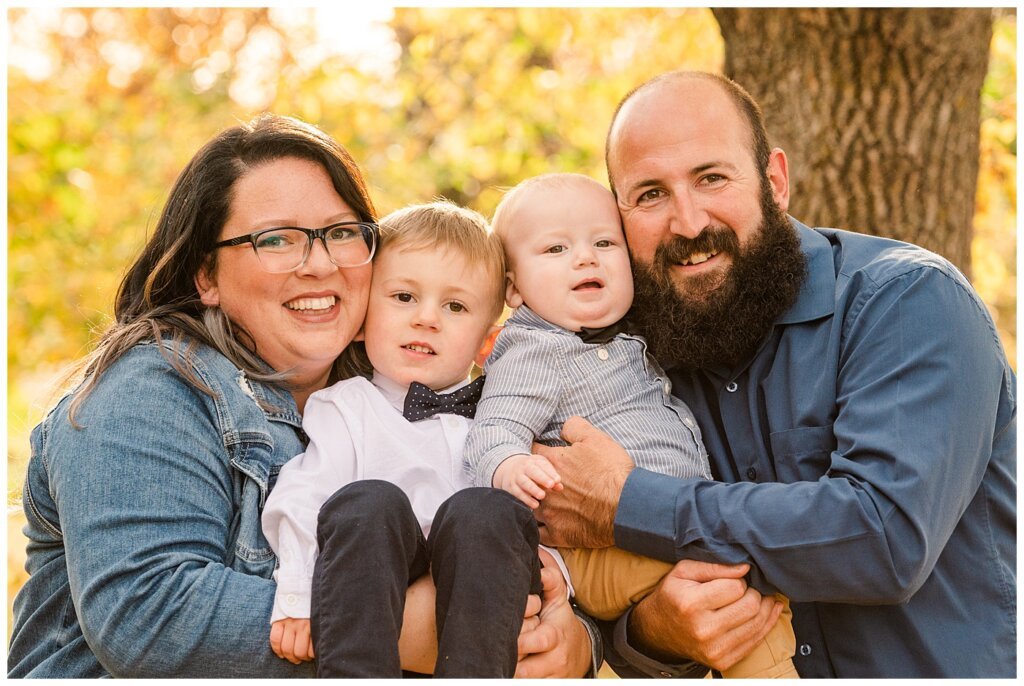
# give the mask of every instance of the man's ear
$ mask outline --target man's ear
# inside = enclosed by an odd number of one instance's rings
[[[198,292],[202,303],[209,307],[215,307],[219,306],[219,292],[214,278],[207,263],[201,267],[194,280]]]
[[[481,345],[480,349],[474,359],[475,364],[482,369],[493,348],[495,342],[503,327],[497,324],[491,326]]]
[[[514,272],[510,271],[506,271],[506,286],[505,297],[507,306],[513,309],[523,305],[524,301],[515,285],[515,281]]]
[[[785,152],[780,148],[773,148],[770,154],[767,172],[768,179],[772,188],[772,194],[776,203],[784,213],[788,210],[789,192],[788,163]]]

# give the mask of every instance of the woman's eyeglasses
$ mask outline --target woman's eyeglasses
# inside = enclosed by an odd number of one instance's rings
[[[298,227],[281,227],[267,229],[216,243],[212,248],[216,249],[250,243],[262,267],[269,273],[287,273],[300,268],[307,260],[315,240],[320,239],[332,263],[341,268],[362,266],[371,261],[377,245],[379,232],[377,224],[370,222],[340,222],[316,230]]]

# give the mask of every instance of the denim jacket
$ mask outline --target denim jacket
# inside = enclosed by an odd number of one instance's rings
[[[268,647],[275,558],[260,529],[260,512],[282,464],[303,450],[300,415],[290,394],[250,380],[217,351],[196,345],[192,369],[213,392],[208,396],[177,374],[154,343],[143,343],[130,350],[105,372],[76,415],[77,429],[67,419],[73,393],[63,398],[31,435],[32,452],[23,494],[29,543],[26,567],[31,576],[15,600],[13,632],[7,666],[11,677],[258,677],[313,676],[312,663],[296,666],[276,657]],[[262,410],[257,398],[272,409]]]

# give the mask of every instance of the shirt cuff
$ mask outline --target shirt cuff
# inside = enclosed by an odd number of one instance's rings
[[[285,618],[293,618],[306,619],[311,617],[311,589],[309,580],[292,582],[279,580],[275,596],[271,619],[272,623]]]
[[[584,677],[591,678],[596,678],[603,660],[603,642],[600,631],[592,618],[587,615],[573,603],[573,609],[576,616],[586,629],[591,641],[591,658],[592,656],[591,671]]]
[[[707,666],[695,661],[689,661],[677,664],[664,664],[643,654],[629,645],[627,627],[633,608],[630,608],[617,622],[614,628],[613,639],[613,648],[620,657],[636,670],[647,676],[657,678],[704,678],[710,670]]]
[[[618,504],[614,524],[614,540],[617,547],[645,556],[671,562],[678,561],[676,545],[676,523],[679,515],[676,504],[683,485],[697,479],[680,479],[634,467],[624,484]]]

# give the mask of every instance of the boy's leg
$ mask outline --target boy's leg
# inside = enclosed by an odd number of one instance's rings
[[[410,582],[428,571],[424,536],[407,497],[395,484],[371,480],[350,483],[334,494],[320,510],[317,535],[319,550],[312,583],[311,629],[319,677],[400,677],[402,673],[398,649],[406,592]]]
[[[768,634],[749,655],[732,667],[722,672],[723,678],[800,678],[792,660],[796,647],[796,641],[792,623],[792,614],[787,597],[777,594],[776,597],[784,603],[783,611],[775,625]]]
[[[615,620],[630,607],[651,593],[673,566],[669,563],[635,554],[615,547],[594,549],[572,548],[559,549],[570,575],[577,604],[590,616],[603,620]]]
[[[590,615],[605,620],[615,619],[651,592],[671,569],[672,564],[634,554],[614,547],[597,549],[560,549],[574,587],[577,604]],[[800,678],[792,661],[796,645],[792,624],[792,615],[787,598],[780,595],[779,599],[785,603],[783,612],[776,624],[749,656],[721,674],[726,678]]]
[[[489,488],[471,488],[458,492],[443,504],[434,519],[428,542],[432,573],[436,588],[436,619],[439,647],[434,676],[492,678],[513,677],[518,657],[517,642],[529,593],[541,593],[538,552],[539,534],[532,512],[507,492]]]

